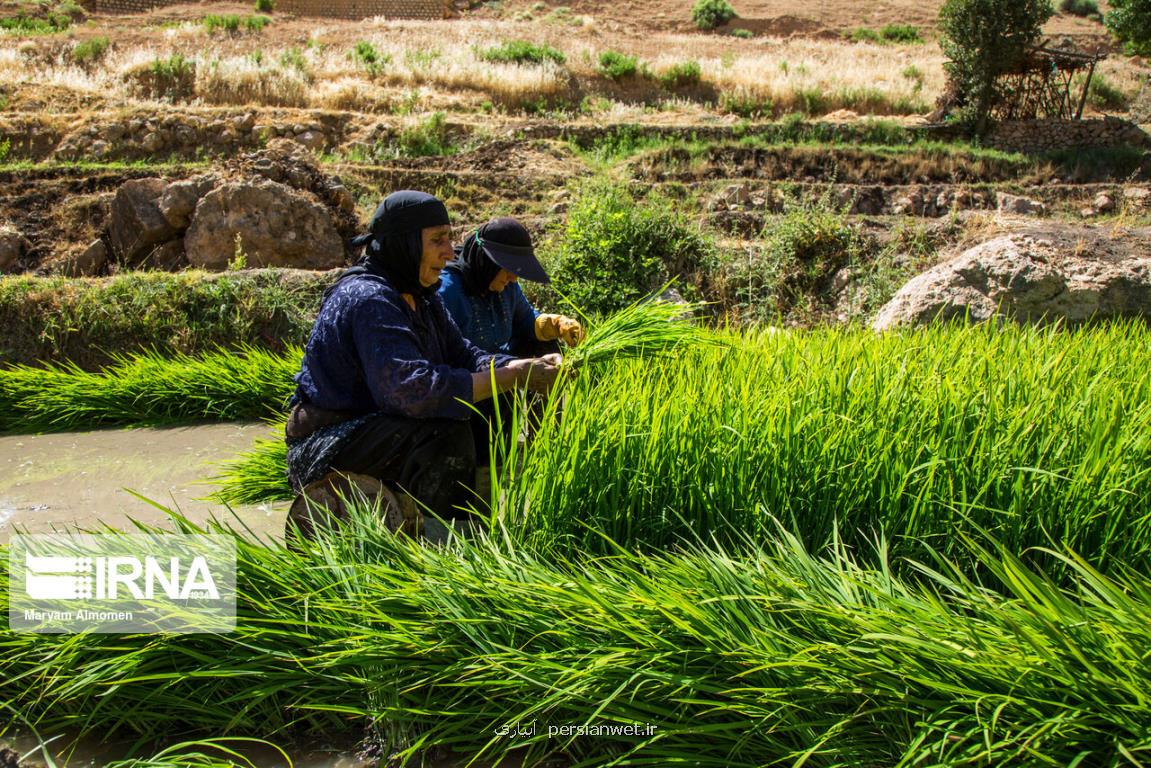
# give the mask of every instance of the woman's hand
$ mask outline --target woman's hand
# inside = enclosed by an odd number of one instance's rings
[[[516,386],[526,388],[532,391],[546,394],[554,384],[559,374],[562,359],[560,355],[554,353],[537,358],[523,358],[512,361],[506,367],[515,371]]]

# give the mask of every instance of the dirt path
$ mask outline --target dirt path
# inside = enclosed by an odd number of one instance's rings
[[[128,490],[181,512],[199,522],[213,516],[230,517],[227,508],[220,504],[198,500],[212,491],[212,486],[201,482],[217,472],[212,463],[227,460],[251,448],[254,438],[267,434],[268,427],[261,423],[243,424],[215,424],[163,429],[105,430],[92,432],[0,437],[0,541],[7,542],[16,527],[31,533],[45,532],[59,526],[95,527],[103,523],[119,528],[130,528],[131,518],[150,523],[163,523],[166,515]],[[280,534],[287,505],[283,504],[237,507],[236,516],[256,532]]]

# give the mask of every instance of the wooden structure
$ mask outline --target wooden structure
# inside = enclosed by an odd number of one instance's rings
[[[990,117],[995,121],[1050,119],[1075,120],[1081,119],[1092,77],[1097,63],[1106,57],[1102,54],[1089,54],[1049,48],[1041,46],[1029,49],[1015,71],[1002,74],[996,82],[996,100],[992,107]],[[1085,71],[1087,75],[1076,84],[1076,76]]]

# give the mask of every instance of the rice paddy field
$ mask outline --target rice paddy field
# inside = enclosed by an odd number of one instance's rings
[[[221,635],[0,635],[0,708],[41,737],[81,733],[136,739],[142,755],[184,739],[255,738],[284,746],[337,734],[368,735],[388,765],[418,765],[435,753],[478,766],[513,757],[525,765],[1136,766],[1151,762],[1151,559],[1151,335],[1137,322],[1083,328],[949,325],[881,335],[853,327],[804,331],[703,330],[663,309],[657,318],[616,317],[592,333],[528,443],[513,445],[494,469],[491,497],[476,505],[489,534],[432,547],[388,533],[372,509],[357,506],[346,526],[298,549],[238,533],[238,628]],[[283,445],[276,434],[300,351],[275,354],[250,349],[178,358],[124,358],[99,373],[59,368],[0,370],[5,430],[267,417],[270,437],[224,467],[218,493],[235,502],[284,496]],[[187,749],[146,764],[192,764]],[[204,764],[247,764],[216,749]]]

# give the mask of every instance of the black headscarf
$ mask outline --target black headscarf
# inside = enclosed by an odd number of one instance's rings
[[[477,235],[480,230],[474,230],[464,241],[462,248],[458,249],[455,258],[445,267],[459,274],[462,289],[467,295],[476,296],[486,295],[490,290],[489,286],[498,274],[501,268],[481,247]]]
[[[450,224],[447,210],[443,203],[432,195],[418,191],[404,190],[389,194],[377,208],[369,224],[369,232],[352,240],[353,247],[365,247],[364,257],[356,266],[346,271],[341,278],[356,274],[370,273],[384,277],[400,292],[418,295],[434,293],[438,286],[423,287],[419,281],[420,264],[422,256],[422,232],[424,228]]]

